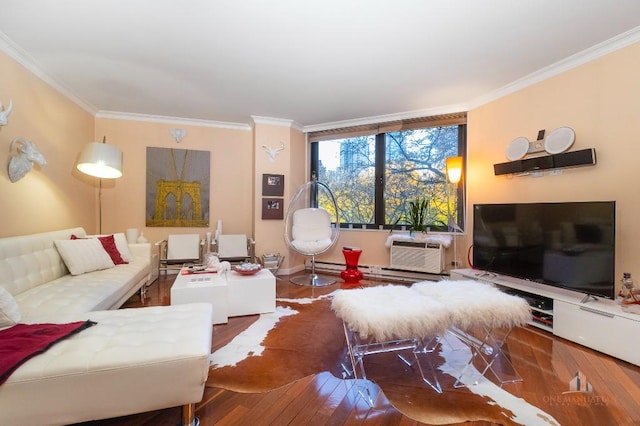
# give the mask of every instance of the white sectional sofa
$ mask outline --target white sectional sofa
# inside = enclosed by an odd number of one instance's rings
[[[151,244],[127,244],[123,234],[117,234],[122,240],[131,254],[129,263],[77,275],[71,275],[55,244],[55,241],[71,241],[71,235],[84,239],[87,235],[82,227],[63,230],[15,237],[0,238],[0,284],[13,295],[20,309],[23,322],[33,322],[39,319],[45,320],[58,314],[79,313],[100,310],[117,309],[149,281],[151,269]],[[79,257],[89,255],[86,251],[75,254]],[[84,260],[85,268],[90,261]]]
[[[90,320],[97,324],[71,336],[25,362],[0,387],[0,425],[62,425],[178,406],[183,406],[182,422],[186,425],[195,423],[193,405],[201,400],[208,372],[212,333],[211,323],[212,309],[210,304],[196,304],[128,309],[117,309],[148,282],[151,269],[151,249],[149,244],[133,244],[124,249],[121,234],[115,238],[124,257],[129,257],[129,263],[83,273],[93,261],[90,257],[95,255],[89,250],[73,253],[72,266],[68,267],[61,254],[66,242],[57,247],[56,241],[69,241],[72,234],[83,240],[86,236],[82,227],[17,237],[0,238],[0,284],[6,291],[0,290],[0,311],[7,306],[15,307],[9,315],[19,315],[19,323],[65,323]]]

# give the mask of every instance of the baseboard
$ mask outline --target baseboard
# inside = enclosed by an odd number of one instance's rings
[[[279,268],[276,275],[280,276],[281,275],[289,275],[305,270],[305,265],[299,265],[289,268]]]
[[[388,267],[383,267],[375,265],[359,265],[358,269],[362,271],[365,278],[374,279],[388,278],[397,281],[417,282],[418,281],[438,281],[449,277],[447,273],[438,274],[400,270]],[[316,271],[334,273],[339,274],[345,267],[344,263],[321,261],[316,260],[315,265]],[[311,269],[310,261],[307,261],[307,269]]]
[[[417,282],[418,281],[438,281],[449,277],[448,273],[438,274],[400,270],[388,267],[383,267],[372,265],[359,265],[358,268],[362,271],[365,278],[372,279],[376,279],[387,278],[396,281]],[[330,273],[337,275],[346,268],[343,263],[322,261],[316,261],[315,264],[316,271]],[[280,268],[277,273],[278,276],[283,275],[291,275],[298,272],[311,269],[310,260],[306,260],[305,265],[297,265],[290,268]],[[170,275],[174,275],[178,273],[178,269],[166,271]]]

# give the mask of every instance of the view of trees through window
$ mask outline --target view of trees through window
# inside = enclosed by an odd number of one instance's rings
[[[312,168],[317,174],[319,180],[327,184],[335,195],[339,210],[340,222],[344,224],[362,224],[372,228],[406,225],[405,220],[410,201],[426,197],[428,204],[428,226],[433,230],[447,230],[450,223],[461,225],[459,218],[462,191],[448,183],[446,175],[446,158],[464,154],[464,125],[454,125],[398,131],[315,142],[317,146],[317,164],[312,164]]]

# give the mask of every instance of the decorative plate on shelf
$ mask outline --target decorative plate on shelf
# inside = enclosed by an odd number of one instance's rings
[[[235,266],[234,265],[232,269],[236,272],[243,275],[252,275],[258,272],[263,268],[260,264],[252,263],[244,263]]]

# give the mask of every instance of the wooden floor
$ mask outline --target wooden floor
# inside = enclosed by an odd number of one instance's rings
[[[509,337],[509,350],[519,359],[513,361],[528,386],[509,385],[508,391],[552,415],[563,425],[640,425],[640,368],[555,337],[549,333],[530,327]],[[349,391],[343,382],[325,372],[270,392],[258,394],[242,394],[215,388],[205,388],[203,400],[195,407],[201,426],[218,425],[416,425],[422,424],[402,415],[389,404],[377,404],[373,410]],[[83,425],[122,425],[175,426],[180,423],[181,409],[177,407],[163,410],[112,419],[84,423]],[[123,307],[169,305],[173,276],[152,284],[143,303],[138,296],[132,297]],[[337,284],[322,288],[300,287],[289,282],[288,277],[277,277],[277,296],[290,298],[314,297],[336,290],[340,285],[340,278]],[[229,324],[215,326],[212,350],[221,347],[256,320],[257,316],[229,318]],[[569,389],[568,380],[544,380],[549,374],[570,378],[577,371],[583,372],[597,391],[591,396],[559,396]],[[640,336],[629,336],[629,344],[640,346],[637,342]],[[468,422],[467,425],[486,425],[486,422]],[[377,285],[372,281],[363,281],[363,285]]]

